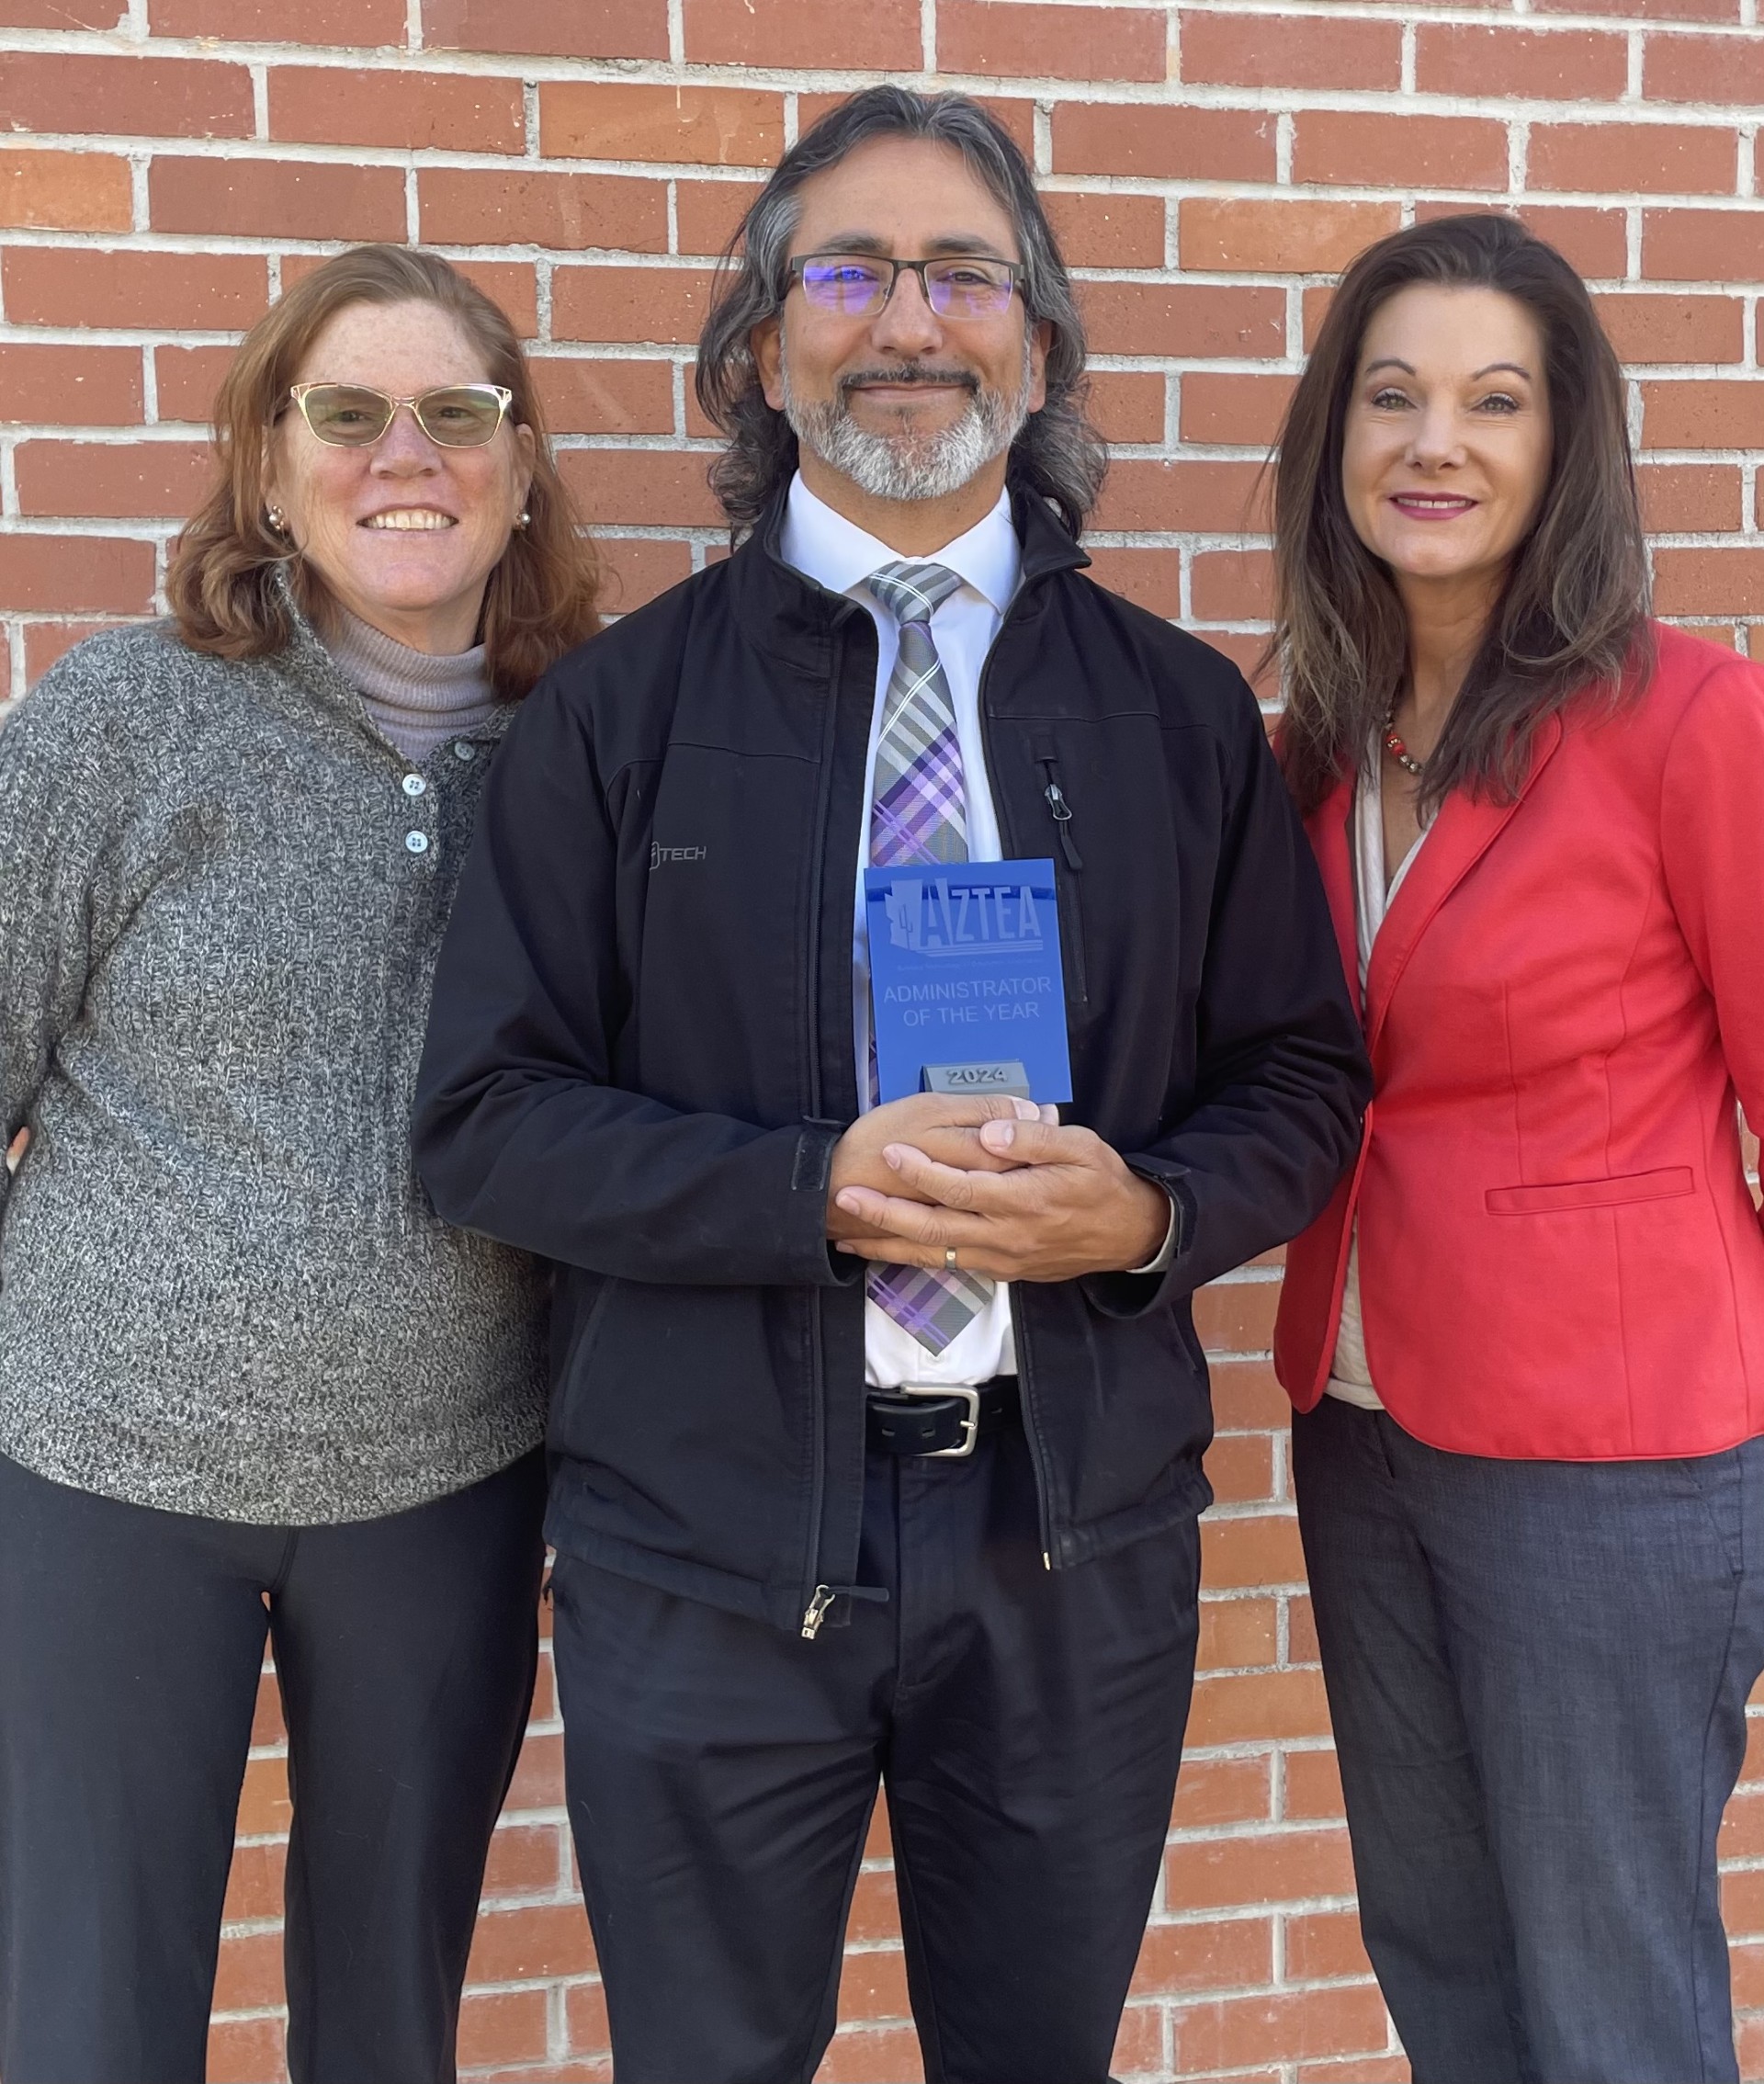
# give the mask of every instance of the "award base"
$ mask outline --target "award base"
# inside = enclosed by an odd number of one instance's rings
[[[989,1060],[922,1067],[921,1091],[961,1096],[1000,1095],[1027,1099],[1031,1097],[1030,1077],[1023,1063],[1018,1060]]]

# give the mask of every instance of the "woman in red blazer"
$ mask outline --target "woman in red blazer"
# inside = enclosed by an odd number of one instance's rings
[[[1715,1833],[1745,1753],[1745,1701],[1764,1663],[1764,1239],[1744,1170],[1736,1101],[1764,1122],[1764,672],[1726,651],[1645,620],[1645,569],[1618,367],[1580,281],[1557,255],[1506,218],[1470,215],[1415,226],[1371,248],[1345,275],[1289,413],[1275,480],[1284,759],[1329,889],[1345,968],[1357,980],[1376,1083],[1357,1168],[1290,1252],[1275,1362],[1293,1400],[1295,1482],[1370,1954],[1420,2084],[1672,2084],[1736,2078]]]

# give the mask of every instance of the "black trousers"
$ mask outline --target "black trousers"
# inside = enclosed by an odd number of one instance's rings
[[[1764,1438],[1705,1457],[1579,1464],[1493,1459],[1440,1452],[1408,1434],[1390,1418],[1327,1398],[1294,1423],[1296,1499],[1343,1781],[1364,1940],[1419,2084],[1732,2084],[1737,2077],[1716,1863],[1718,1828],[1747,1750],[1746,1702],[1764,1659]]]
[[[1199,1539],[1193,1517],[1109,1558],[1055,1574],[1044,1569],[1029,1446],[1013,1421],[961,1461],[869,1456],[860,1582],[888,1589],[888,1603],[841,1602],[813,1643],[561,1556],[554,1568],[555,1650],[564,1714],[570,1809],[605,1986],[618,2084],[808,2084],[833,2031],[844,1926],[879,1779],[887,1784],[910,1997],[930,2084],[1103,2084],[1163,1850],[1193,1675]]]
[[[521,1740],[535,1674],[544,1464],[537,1451],[495,1477],[421,1508],[367,1523],[302,1529],[235,1523],[144,1509],[50,1482],[0,1457],[0,2076],[6,2084],[201,2084],[223,1900],[266,1633],[273,1645],[288,1727],[294,1814],[286,1883],[290,2073],[297,2084],[451,2084],[457,2014],[488,1844]]]

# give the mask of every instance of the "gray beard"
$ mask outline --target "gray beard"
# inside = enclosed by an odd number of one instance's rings
[[[1029,348],[1025,342],[1023,379],[1013,396],[980,386],[956,424],[928,434],[868,432],[854,422],[843,390],[828,401],[807,402],[794,395],[786,357],[781,367],[785,417],[800,442],[871,497],[896,502],[920,502],[947,497],[969,483],[986,465],[1009,448],[1025,423]]]

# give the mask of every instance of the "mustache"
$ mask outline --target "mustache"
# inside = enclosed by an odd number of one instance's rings
[[[878,367],[851,372],[841,378],[838,388],[842,396],[855,388],[872,384],[957,386],[976,393],[980,387],[978,379],[973,372],[958,368],[942,368],[923,364],[907,364],[897,367]]]

